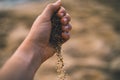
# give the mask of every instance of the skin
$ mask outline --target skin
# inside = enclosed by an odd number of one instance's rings
[[[62,26],[62,30],[63,30],[62,34],[61,34],[64,40],[67,41],[70,37],[69,31],[70,31],[72,27],[71,26],[69,23],[70,21],[71,20],[69,15],[63,7],[62,8],[61,1],[59,0],[57,2],[49,4],[44,10],[41,15],[39,15],[33,24],[31,29],[28,35],[23,42],[12,56],[4,65],[1,69],[0,72],[0,80],[33,80],[35,74],[37,70],[43,62],[47,60],[49,58],[54,55],[55,51],[55,49],[50,46],[49,42],[52,25],[51,27],[51,18],[54,13],[55,12],[59,9],[58,13],[57,11],[57,16],[60,17]]]

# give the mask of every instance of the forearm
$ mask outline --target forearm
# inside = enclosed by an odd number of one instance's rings
[[[60,8],[60,9],[57,14],[60,19],[62,26],[62,33],[61,35],[64,40],[67,41],[69,38],[70,37],[69,32],[71,30],[70,26],[71,27],[69,23],[70,19],[69,15],[68,15],[63,7],[61,7],[61,1],[59,0],[57,2],[52,4],[48,5],[41,15],[41,16],[38,17],[34,23],[29,34],[25,40],[21,45],[16,51],[14,54],[6,63],[2,68],[0,72],[0,80],[32,80],[35,74],[35,73],[41,64],[46,60],[53,55],[54,55],[55,49],[50,46],[49,42],[51,30],[52,28],[51,22],[51,18],[56,11]],[[63,15],[61,14],[62,12],[63,14]],[[67,27],[67,28],[64,27],[68,26]]]
[[[42,53],[44,53],[42,47],[36,47],[38,46],[34,44],[29,41],[25,40],[22,44],[17,50],[14,54],[6,63],[1,70],[0,78],[3,78],[1,79],[0,80],[32,80],[36,71],[42,63],[43,62],[42,58],[43,59]]]

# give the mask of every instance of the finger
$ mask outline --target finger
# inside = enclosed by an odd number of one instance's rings
[[[71,18],[69,14],[67,13],[65,17],[67,18],[70,23],[71,19]]]
[[[48,4],[44,11],[43,11],[42,15],[43,15],[48,18],[50,19],[55,12],[60,8],[61,4],[61,0],[58,0],[54,3]]]
[[[70,36],[70,33],[68,32],[62,32],[62,37],[64,40],[65,41],[69,40]]]
[[[69,32],[72,28],[71,24],[69,24],[65,26],[62,26],[62,31]]]
[[[66,16],[62,17],[61,20],[62,25],[66,25],[71,21],[71,17],[68,15],[70,14],[66,14]]]
[[[66,11],[64,7],[61,7],[57,14],[59,18],[61,18],[65,16],[66,15]]]

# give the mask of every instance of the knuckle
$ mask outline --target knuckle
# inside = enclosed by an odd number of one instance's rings
[[[65,8],[63,7],[62,6],[59,12],[64,13],[62,12],[66,12]]]
[[[64,11],[66,11],[64,7],[62,7],[60,8]]]
[[[71,16],[67,13],[66,16],[69,17]]]
[[[66,17],[67,17],[70,22],[71,20],[71,18],[69,14],[67,12]]]
[[[53,6],[53,3],[51,3],[46,6],[49,8],[53,8],[54,4]]]
[[[73,25],[69,24],[70,26],[70,30],[72,30],[72,26]]]

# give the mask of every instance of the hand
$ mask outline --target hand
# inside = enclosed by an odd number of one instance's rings
[[[58,13],[57,11],[57,16],[61,19],[62,29],[63,30],[62,35],[61,33],[63,39],[66,41],[70,38],[70,36],[69,32],[71,29],[72,28],[70,24],[69,25],[70,20],[71,20],[69,15],[66,11],[61,5],[61,1],[59,0],[56,2],[48,5],[42,13],[42,14],[38,16],[38,17],[35,21],[28,36],[28,40],[32,43],[40,48],[42,47],[42,48],[44,52],[42,53],[43,59],[44,60],[45,60],[50,57],[54,54],[54,49],[51,47],[49,42],[51,30],[52,29],[51,22],[51,18],[55,12],[59,9]]]
[[[0,80],[32,80],[37,70],[42,63],[54,54],[55,49],[51,47],[49,42],[51,30],[52,29],[51,22],[51,18],[55,11],[56,12],[59,8],[61,9],[57,12],[57,16],[61,19],[62,29],[63,31],[61,35],[64,40],[67,41],[70,37],[69,31],[71,30],[71,27],[69,23],[70,21],[70,17],[68,13],[66,11],[61,5],[61,1],[59,0],[55,3],[49,4],[45,9],[41,15],[36,19],[30,31],[30,32],[26,38],[20,46],[12,56],[5,64],[1,70],[0,73]]]

